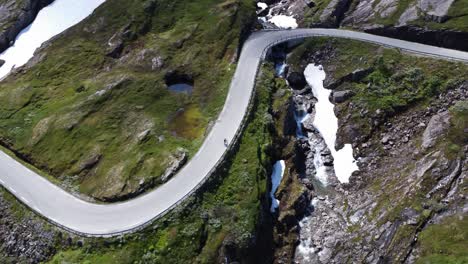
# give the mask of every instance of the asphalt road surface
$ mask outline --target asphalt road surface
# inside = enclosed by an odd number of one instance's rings
[[[273,45],[283,41],[307,37],[324,36],[354,39],[378,44],[428,56],[468,62],[468,53],[367,34],[351,31],[332,29],[295,29],[297,30],[265,31],[255,33],[245,42],[238,64],[224,107],[209,135],[196,155],[167,183],[148,193],[126,202],[109,204],[95,204],[84,201],[68,193],[27,168],[4,153],[0,151],[0,183],[26,205],[55,224],[73,232],[89,236],[112,236],[133,231],[145,226],[153,220],[163,215],[194,191],[210,174],[212,170],[224,156],[226,149],[223,141],[226,137],[231,143],[240,128],[246,114],[253,91],[257,70],[267,49]]]

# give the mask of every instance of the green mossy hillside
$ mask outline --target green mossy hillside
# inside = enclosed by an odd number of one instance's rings
[[[190,1],[176,0],[141,0],[135,1],[109,0],[99,7],[91,16],[43,46],[32,61],[0,83],[0,140],[3,145],[17,152],[19,156],[61,181],[65,187],[101,200],[118,200],[135,195],[148,188],[161,183],[160,177],[181,149],[190,156],[194,154],[203,141],[208,125],[214,120],[221,109],[234,71],[237,52],[255,16],[255,4],[249,0],[229,0],[225,1],[205,0]],[[192,94],[170,92],[165,81],[166,76],[188,77],[194,86]]]
[[[271,253],[261,251],[269,247],[263,245],[273,240],[268,234],[268,215],[263,215],[268,205],[267,186],[268,172],[273,164],[268,154],[271,150],[274,136],[271,120],[267,116],[271,115],[272,95],[276,89],[271,81],[274,75],[272,65],[264,67],[257,82],[256,97],[249,122],[239,142],[239,146],[231,153],[219,173],[213,176],[207,185],[201,192],[178,209],[156,222],[144,231],[111,240],[92,239],[86,240],[83,247],[62,248],[49,263],[128,263],[219,263],[225,260],[254,263],[267,263]]]

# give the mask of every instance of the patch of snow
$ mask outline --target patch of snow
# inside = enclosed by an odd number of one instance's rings
[[[0,69],[0,79],[4,77],[15,67],[19,67],[27,63],[29,59],[33,57],[34,51],[38,48],[45,42],[86,18],[96,8],[106,0],[81,0],[77,1],[67,0],[55,0],[54,2],[40,11],[32,24],[19,33],[14,44],[14,45],[5,51],[0,55],[0,59],[7,61]]]
[[[290,29],[288,28],[294,29],[298,27],[298,25],[295,18],[291,16],[281,15],[274,15],[276,16],[272,16],[268,21],[273,24],[280,28],[286,29]]]
[[[315,106],[316,114],[313,124],[323,137],[334,158],[334,165],[335,173],[340,182],[348,182],[352,172],[353,172],[359,169],[353,156],[353,150],[351,144],[346,144],[342,149],[337,151],[335,148],[336,135],[338,128],[338,120],[334,113],[334,105],[328,100],[331,92],[323,87],[323,82],[326,76],[325,72],[321,66],[316,66],[313,64],[309,64],[305,69],[304,74],[308,83],[312,88],[313,93],[318,101]]]
[[[260,12],[268,8],[268,5],[266,3],[262,2],[258,2],[257,5],[257,7],[261,9]]]
[[[284,174],[285,167],[285,163],[284,160],[280,160],[275,163],[273,167],[273,171],[271,177],[272,189],[271,187],[270,195],[272,202],[270,210],[273,214],[279,206],[279,202],[280,201],[275,198],[275,193],[277,190],[281,182],[282,178]]]

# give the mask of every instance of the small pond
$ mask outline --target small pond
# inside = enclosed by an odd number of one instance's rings
[[[184,93],[188,95],[191,95],[193,90],[193,86],[189,84],[185,83],[176,83],[178,84],[173,84],[168,86],[168,89],[173,92],[180,93]]]

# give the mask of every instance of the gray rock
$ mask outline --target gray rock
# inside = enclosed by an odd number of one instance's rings
[[[0,59],[0,67],[2,67],[5,63],[5,61]]]
[[[340,103],[344,102],[348,99],[354,95],[355,94],[351,91],[349,90],[346,90],[342,91],[337,91],[332,93],[331,98],[333,103]]]
[[[140,142],[142,142],[146,140],[151,131],[151,129],[147,129],[137,135],[137,140]]]
[[[444,112],[434,115],[430,120],[428,125],[425,130],[423,134],[423,138],[422,147],[423,149],[427,149],[434,146],[436,142],[437,139],[441,136],[446,133],[450,125],[450,119],[451,117],[449,112],[448,111],[444,111]]]
[[[382,141],[381,139],[382,144],[386,145],[387,144],[390,142],[391,138],[389,135],[385,135],[382,139]]]
[[[410,225],[417,225],[418,223],[418,219],[420,215],[417,211],[411,208],[405,208],[402,212],[401,214],[402,218],[405,222],[405,224]]]
[[[435,22],[442,23],[446,21],[448,17],[447,15],[450,7],[453,4],[454,0],[421,0],[419,1],[418,2],[419,8],[425,17],[427,19]]]
[[[157,56],[157,57],[152,58],[152,70],[156,70],[162,68],[164,65],[164,61],[162,57],[161,56]]]
[[[174,176],[177,171],[187,162],[188,158],[188,152],[185,150],[181,148],[180,147],[174,155],[170,157],[171,161],[169,162],[169,166],[161,177],[161,180],[163,183],[168,181],[172,176]]]

